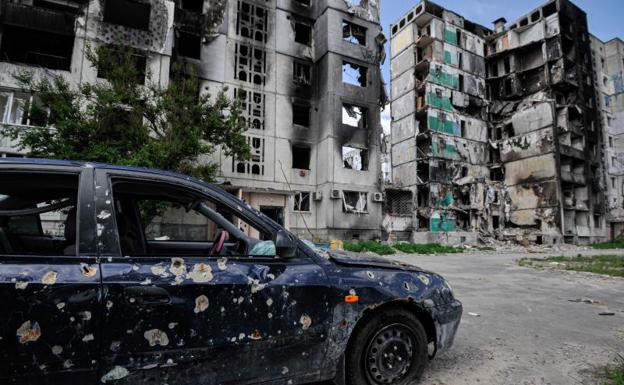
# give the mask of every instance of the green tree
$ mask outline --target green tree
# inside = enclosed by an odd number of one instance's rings
[[[217,146],[221,146],[227,154],[245,160],[251,155],[244,133],[245,128],[238,102],[228,99],[223,89],[213,98],[206,94],[200,95],[198,78],[194,75],[183,74],[175,68],[167,88],[150,81],[150,74],[138,71],[131,47],[107,46],[94,50],[87,48],[87,56],[91,63],[106,80],[72,87],[61,75],[37,80],[30,71],[14,74],[24,90],[36,96],[27,110],[35,127],[26,129],[19,127],[5,127],[1,133],[17,141],[19,149],[34,157],[78,160],[157,168],[180,172],[208,180],[213,180],[218,165],[198,162],[199,156],[213,153]]]

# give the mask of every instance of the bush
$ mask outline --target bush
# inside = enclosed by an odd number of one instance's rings
[[[595,249],[624,249],[624,238],[619,238],[611,242],[600,243],[592,244],[591,246]]]
[[[460,247],[445,246],[436,243],[428,244],[399,243],[392,246],[403,253],[430,254],[446,254],[461,253],[465,250]]]
[[[364,241],[356,243],[349,242],[345,241],[343,245],[344,250],[348,251],[357,252],[371,252],[375,253],[379,255],[388,255],[395,254],[395,250],[391,247],[380,243],[375,241]]]

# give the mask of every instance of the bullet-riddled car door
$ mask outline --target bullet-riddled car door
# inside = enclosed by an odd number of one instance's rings
[[[113,177],[112,188],[103,190],[98,198],[98,226],[102,240],[102,273],[105,309],[102,355],[102,381],[119,380],[123,383],[192,384],[254,383],[265,380],[300,375],[318,370],[322,361],[330,313],[327,309],[324,271],[303,254],[288,260],[274,257],[252,257],[239,253],[241,247],[232,239],[225,241],[222,255],[210,251],[216,242],[205,242],[205,232],[220,234],[193,210],[197,203],[178,186]],[[151,204],[156,198],[160,199],[155,206],[161,210],[158,215],[146,215],[154,208]],[[177,208],[166,206],[168,197],[179,203]],[[103,172],[98,178],[98,185],[109,183]],[[233,233],[244,225],[237,221],[238,228],[231,229]]]
[[[93,170],[65,167],[52,170],[46,168],[0,167],[0,301],[2,308],[0,315],[0,383],[37,384],[49,383],[54,384],[72,381],[79,383],[95,383],[97,372],[98,348],[100,333],[100,280],[94,246],[95,221],[92,201]]]

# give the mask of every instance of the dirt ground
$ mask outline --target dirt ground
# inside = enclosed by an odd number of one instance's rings
[[[495,252],[441,256],[394,256],[400,260],[443,274],[451,283],[457,297],[464,303],[464,313],[454,347],[448,352],[439,355],[427,368],[420,384],[435,385],[477,384],[492,385],[539,385],[602,384],[601,378],[605,366],[613,362],[618,354],[624,354],[624,279],[555,270],[538,270],[518,266],[514,260],[529,256],[533,258],[550,255],[599,254],[595,251],[568,250],[549,254],[521,253],[500,254]],[[606,311],[615,312],[612,316],[598,314]],[[584,300],[599,301],[594,304]],[[611,251],[600,254],[615,254]]]

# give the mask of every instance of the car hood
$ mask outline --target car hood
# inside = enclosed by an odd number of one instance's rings
[[[390,259],[374,255],[334,250],[328,250],[327,254],[331,260],[338,264],[344,265],[368,267],[370,266],[380,268],[391,269],[395,270],[431,273],[431,272],[416,266],[400,262]]]

